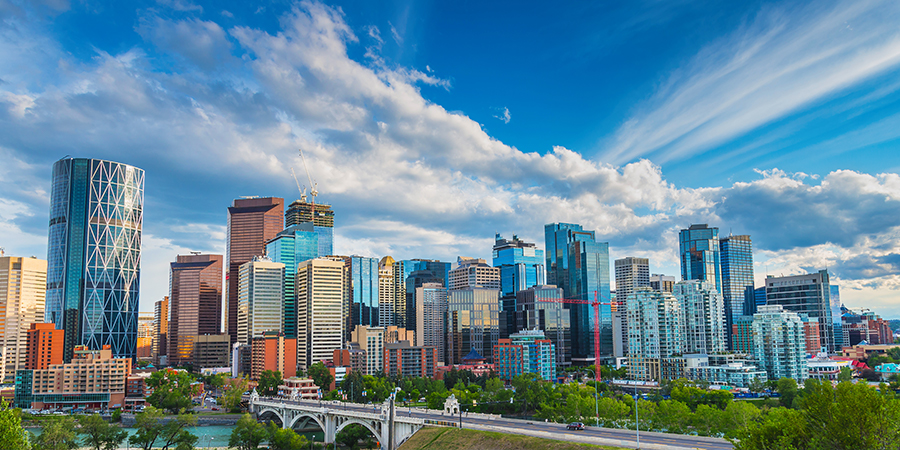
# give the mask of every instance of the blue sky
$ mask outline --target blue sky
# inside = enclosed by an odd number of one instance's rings
[[[0,244],[9,254],[45,256],[50,166],[65,155],[110,159],[137,165],[147,171],[141,310],[147,311],[168,289],[168,261],[191,250],[225,253],[225,210],[233,198],[246,195],[298,197],[290,169],[303,170],[296,149],[303,146],[323,201],[335,205],[337,253],[453,260],[459,255],[489,257],[494,232],[517,235],[543,246],[542,224],[560,221],[582,223],[610,242],[612,257],[646,256],[654,273],[678,274],[677,232],[692,223],[708,223],[728,232],[753,236],[757,278],[829,268],[841,285],[844,303],[900,318],[900,151],[900,4],[888,1],[818,2],[589,2],[550,9],[537,2],[194,2],[187,0],[129,2],[0,0]]]

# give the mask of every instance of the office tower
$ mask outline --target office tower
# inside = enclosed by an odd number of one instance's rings
[[[257,381],[265,370],[279,371],[284,379],[295,377],[297,373],[297,346],[296,339],[286,339],[283,332],[269,331],[260,336],[254,337],[251,346],[251,368],[250,379]]]
[[[382,372],[383,368],[384,332],[384,327],[376,327],[360,325],[355,327],[351,334],[351,343],[356,345],[361,350],[366,353],[366,375],[374,375]]]
[[[613,358],[621,358],[627,356],[628,340],[627,311],[624,306],[619,306],[612,312],[613,340]]]
[[[23,369],[26,363],[28,331],[33,323],[44,322],[45,304],[45,297],[47,285],[47,261],[34,258],[0,256],[0,381],[7,383],[14,382],[17,370]]]
[[[384,347],[383,368],[386,375],[390,377],[410,377],[433,378],[438,362],[437,349],[433,347],[423,346],[413,346],[408,340],[400,340],[402,341],[391,343],[386,343]]]
[[[359,256],[351,256],[350,274],[351,284],[351,295],[350,316],[348,320],[348,330],[352,330],[356,325],[375,326],[379,325],[379,260],[375,258]]]
[[[168,321],[169,297],[167,295],[161,300],[154,302],[154,327],[155,333],[153,355],[153,363],[158,366],[160,365],[160,357],[165,356],[164,360],[167,360],[168,328]]]
[[[379,261],[378,281],[379,319],[380,326],[395,325],[397,317],[396,308],[394,273],[394,267],[395,260],[389,256],[385,256]]]
[[[727,329],[731,329],[734,317],[753,314],[755,309],[754,288],[754,277],[751,239],[749,235],[731,235],[719,240],[721,283],[721,293],[724,300]],[[729,335],[729,348],[733,348]]]
[[[799,314],[800,318],[803,323],[803,330],[805,342],[805,350],[808,355],[815,356],[820,352],[824,351],[824,349],[821,345],[820,340],[820,327],[818,322],[815,318],[811,318],[805,314]]]
[[[732,340],[733,346],[732,351],[736,353],[743,354],[752,355],[753,353],[752,327],[753,317],[751,314],[734,318],[732,326]]]
[[[136,350],[136,358],[148,360],[152,357],[153,340],[155,335],[154,330],[154,317],[153,313],[139,313],[138,320],[138,332]]]
[[[323,204],[314,204],[306,202],[304,197],[299,200],[296,200],[290,204],[285,212],[285,218],[284,223],[285,227],[312,222],[315,226],[333,228],[334,226],[334,213],[331,208],[331,205]]]
[[[347,256],[328,255],[322,258],[342,263],[343,267],[342,273],[343,278],[342,283],[342,303],[341,314],[344,319],[343,330],[343,342],[348,342],[350,335],[351,325],[353,317],[351,314],[351,306],[353,301],[352,288],[352,262],[351,257]]]
[[[577,232],[572,232],[574,241],[569,247],[569,259],[568,268],[570,293],[566,297],[600,302],[599,311],[599,335],[600,355],[612,356],[612,316],[610,292],[609,259],[608,243],[595,241],[594,232]],[[594,362],[594,322],[595,308],[586,304],[568,304],[572,310],[573,346],[573,359],[579,359],[586,363]]]
[[[500,339],[493,351],[493,357],[496,374],[502,380],[509,381],[524,373],[533,373],[539,375],[543,380],[556,381],[556,360],[554,344],[539,330],[523,330],[513,334],[507,339]]]
[[[499,341],[499,290],[479,287],[468,287],[461,289],[449,290],[447,320],[446,318],[448,364],[461,364],[464,357],[468,355],[473,350],[485,358],[491,358],[493,346]]]
[[[250,261],[241,265],[239,269],[238,292],[238,342],[249,345],[254,336],[260,336],[266,331],[281,331],[284,322],[283,305],[284,264],[274,262],[264,257],[255,257]],[[173,327],[170,320],[170,334]]]
[[[320,258],[299,263],[296,281],[298,304],[298,367],[307,370],[312,364],[330,359],[333,354],[333,350],[342,348],[345,320],[342,314],[344,294],[345,266],[344,262]]]
[[[682,350],[686,353],[700,353],[705,354],[722,353],[727,350],[726,331],[731,329],[726,327],[723,296],[716,291],[711,283],[695,280],[676,282],[673,294],[679,302],[679,306],[683,315],[681,334],[683,339]]]
[[[167,322],[167,360],[169,365],[177,367],[194,363],[194,343],[198,336],[210,334],[215,335],[221,332],[223,255],[193,253],[189,255],[177,255],[175,262],[170,263],[170,293],[166,307],[171,310],[171,315]]]
[[[449,280],[448,289],[453,290],[474,287],[497,290],[500,291],[500,269],[495,267],[488,265],[484,259],[464,257],[458,257],[457,266],[449,271]]]
[[[425,283],[421,286],[416,288],[415,300],[416,324],[416,345],[433,347],[437,349],[438,359],[442,366],[446,358],[445,320],[448,309],[448,290],[440,283]]]
[[[682,276],[682,280],[702,280],[713,284],[717,291],[721,292],[720,249],[718,235],[718,228],[711,228],[704,224],[692,224],[689,229],[681,230],[679,238]]]
[[[305,222],[296,225],[292,225],[280,232],[271,240],[266,243],[266,255],[274,262],[285,264],[284,303],[284,318],[283,331],[287,339],[296,339],[296,303],[295,280],[297,266],[300,262],[333,254],[333,227],[314,226],[311,222]]]
[[[64,330],[56,330],[53,323],[32,323],[27,333],[26,358],[24,369],[29,370],[40,370],[49,368],[50,366],[63,363]]]
[[[500,269],[501,323],[501,337],[506,337],[516,332],[516,293],[530,287],[545,284],[544,251],[536,249],[535,243],[528,243],[521,240],[514,234],[511,240],[502,238],[498,232],[495,236],[495,243],[493,247],[493,266]]]
[[[144,171],[134,166],[96,159],[66,158],[56,162],[53,168],[49,229],[47,285],[45,319],[65,331],[64,361],[71,361],[75,345],[83,345],[92,350],[99,350],[109,344],[114,358],[135,358],[139,293]]]
[[[645,258],[628,257],[615,260],[615,273],[616,283],[617,303],[623,304],[631,293],[638,287],[650,287],[650,282],[649,259]]]
[[[675,280],[675,276],[668,276],[660,274],[653,274],[650,278],[650,282],[649,284],[652,289],[659,291],[672,292],[674,288]]]
[[[762,286],[754,289],[754,314],[759,306],[767,305],[766,292],[766,286]]]
[[[436,284],[440,287],[444,287],[445,279],[436,275],[430,270],[424,269],[424,270],[419,269],[410,273],[405,282],[406,296],[406,317],[406,329],[414,331],[419,330],[418,313],[418,301],[416,295],[417,289],[427,284]],[[439,353],[439,358],[443,361],[443,355]],[[417,267],[423,266],[417,262]]]
[[[792,378],[800,382],[808,378],[808,372],[805,349],[804,326],[800,317],[797,313],[786,310],[781,304],[769,304],[758,308],[758,312],[754,315],[753,326],[754,357],[759,368],[767,372],[768,379],[775,380],[782,378]]]
[[[662,359],[682,353],[682,313],[679,302],[671,293],[656,291],[649,288],[637,288],[626,302],[630,327],[628,334],[628,372],[631,379],[647,381],[660,379],[660,363]]]
[[[436,278],[440,279],[444,286],[448,287],[449,273],[452,267],[452,264],[448,262],[443,262],[438,260],[418,259],[413,259],[408,261],[412,266],[413,271],[424,270],[432,272]]]
[[[819,321],[820,329],[820,347],[826,348],[828,352],[839,352],[842,338],[835,339],[835,330],[839,329],[840,319],[840,310],[834,311],[830,296],[831,290],[829,282],[829,275],[827,270],[820,270],[819,272],[802,275],[783,277],[766,276],[766,291],[767,305],[782,305],[784,310],[806,315]]]
[[[200,335],[194,340],[193,357],[192,365],[198,369],[227,367],[229,363],[230,337],[225,334],[211,334],[209,335]]]
[[[238,282],[240,266],[255,257],[265,255],[267,242],[273,239],[283,228],[283,218],[284,202],[283,198],[269,197],[264,198],[250,197],[235,199],[228,209],[226,261],[228,265],[226,277],[226,296],[227,300],[225,326],[232,343],[236,342],[238,325]]]
[[[569,287],[569,276],[568,272],[569,262],[569,246],[574,240],[574,236],[573,232],[583,232],[582,226],[577,224],[559,223],[554,223],[545,225],[545,249],[547,277],[547,284],[557,286],[563,289],[567,297],[571,291]]]
[[[536,329],[542,330],[547,338],[554,344],[557,365],[563,367],[571,364],[572,346],[571,311],[558,301],[563,298],[563,289],[550,285],[541,286],[534,286],[518,292],[516,299],[516,317],[517,329],[521,330]]]
[[[407,260],[395,260],[392,266],[392,270],[393,290],[392,294],[393,298],[393,318],[392,325],[399,327],[407,328],[411,322],[408,317],[408,313],[413,309],[414,305],[408,304],[407,288],[406,282],[411,273],[417,269],[417,263]]]
[[[842,324],[840,319],[842,305],[840,297],[839,285],[829,284],[830,304],[834,331],[833,331],[835,351],[840,351],[844,346],[849,344],[844,339],[842,328]],[[886,343],[893,343],[893,339],[892,336]]]

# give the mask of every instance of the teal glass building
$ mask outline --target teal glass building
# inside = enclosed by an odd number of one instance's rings
[[[729,348],[734,349],[731,330],[735,318],[746,315],[751,315],[755,313],[754,283],[754,276],[751,238],[747,235],[732,235],[727,237],[719,239],[721,281],[721,291],[724,301],[726,326]]]
[[[681,261],[682,280],[698,280],[710,282],[714,285],[717,291],[722,292],[722,279],[720,270],[720,251],[718,233],[718,228],[711,228],[704,224],[692,224],[689,228],[679,233],[679,250]]]
[[[501,338],[505,338],[518,331],[516,316],[516,293],[534,286],[545,284],[544,252],[536,248],[535,244],[522,241],[514,234],[511,240],[502,238],[499,233],[495,235],[495,242],[492,253],[492,265],[500,269],[501,301]]]
[[[293,339],[297,337],[297,304],[295,280],[298,266],[301,262],[333,254],[333,228],[324,226],[314,226],[312,222],[307,222],[296,225],[291,225],[279,233],[266,244],[266,254],[273,262],[285,264],[284,279],[284,333],[286,339]]]
[[[65,331],[63,355],[65,363],[71,361],[75,345],[84,345],[94,351],[109,345],[114,357],[135,359],[136,355],[137,323],[139,301],[142,218],[144,194],[144,170],[130,165],[97,159],[65,158],[53,164],[48,245],[48,268],[45,319]]]

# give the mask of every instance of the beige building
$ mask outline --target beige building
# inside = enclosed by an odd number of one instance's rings
[[[253,337],[260,336],[267,331],[283,331],[284,307],[284,278],[285,264],[274,262],[264,257],[254,257],[251,261],[241,265],[239,269],[238,292],[237,330],[238,342],[250,345]]]
[[[11,257],[0,257],[0,379],[4,383],[13,383],[16,371],[25,368],[27,349],[27,332],[32,323],[43,323],[44,318],[47,270],[47,261],[35,258]]]
[[[230,337],[226,334],[212,334],[208,335],[201,335],[194,337],[192,363],[196,369],[207,368],[225,367],[229,365]]]
[[[110,346],[106,345],[102,350],[96,351],[88,350],[82,346],[76,346],[72,362],[65,364],[51,365],[49,369],[34,370],[32,374],[32,408],[38,409],[74,407],[99,408],[103,407],[114,408],[123,406],[126,392],[126,379],[131,373],[131,358],[113,358]]]
[[[357,344],[360,349],[366,352],[366,375],[373,375],[383,370],[383,356],[385,329],[384,327],[376,327],[361,325],[357,325],[351,334],[351,343]]]
[[[378,289],[379,323],[383,325],[392,324],[396,323],[398,311],[396,311],[396,295],[394,271],[394,265],[396,262],[391,256],[385,256],[380,260],[378,278]]]
[[[484,259],[465,257],[459,256],[457,262],[457,266],[449,271],[449,280],[448,289],[453,290],[478,287],[481,288],[500,290],[500,268],[490,266]]]
[[[323,258],[317,258],[299,263],[296,281],[298,329],[297,330],[298,366],[304,370],[316,362],[330,360],[334,350],[342,348],[344,329],[343,305],[344,295],[345,265],[343,261],[336,261]]]
[[[155,302],[154,307],[154,336],[152,352],[153,363],[159,367],[161,356],[164,363],[167,358],[168,330],[169,304],[169,297],[165,296],[162,300]]]

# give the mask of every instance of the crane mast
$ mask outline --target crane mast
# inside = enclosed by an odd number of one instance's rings
[[[310,185],[310,196],[312,197],[311,204],[311,220],[315,225],[315,199],[318,194],[317,183],[313,183],[302,149],[301,147],[299,151],[305,170],[307,174]]]

